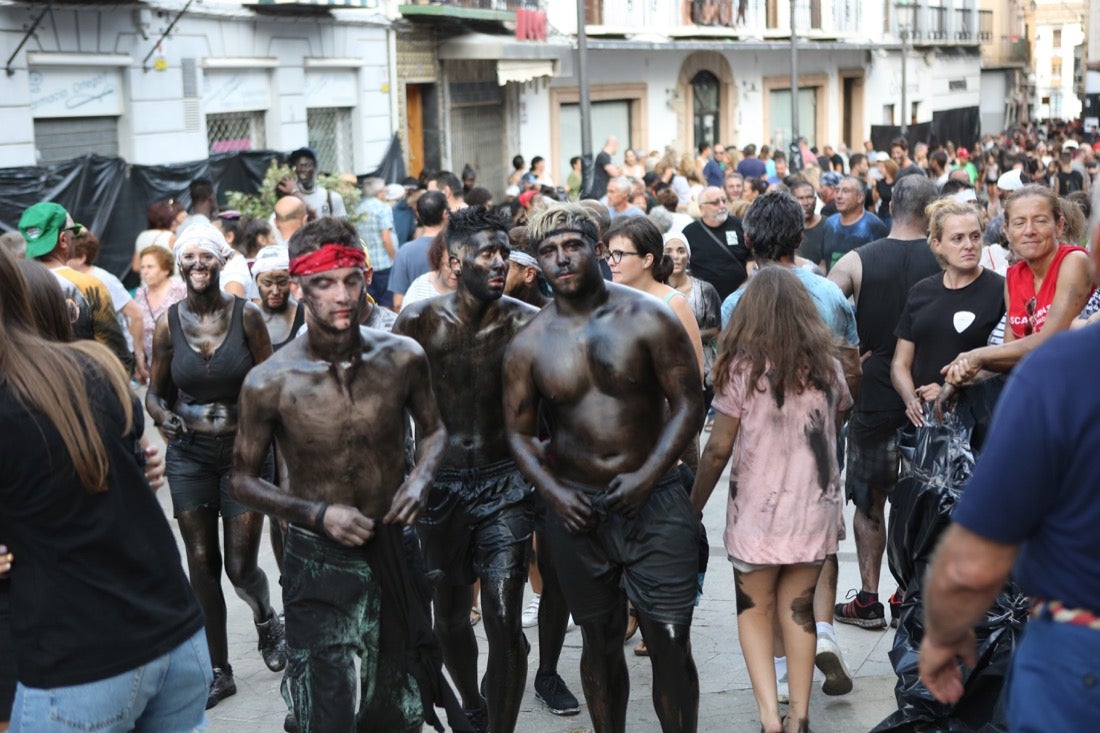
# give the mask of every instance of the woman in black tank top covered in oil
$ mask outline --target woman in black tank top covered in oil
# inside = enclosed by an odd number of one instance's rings
[[[175,246],[175,254],[188,294],[158,320],[153,339],[153,363],[146,407],[167,442],[166,469],[174,510],[184,542],[191,584],[203,610],[214,677],[207,704],[208,708],[237,691],[228,659],[225,600],[221,587],[222,552],[219,546],[218,518],[221,514],[224,531],[224,562],[226,573],[239,596],[251,607],[259,635],[259,648],[268,667],[275,672],[286,666],[282,623],[270,604],[268,578],[258,566],[258,553],[264,516],[234,501],[228,493],[233,445],[237,427],[237,401],[246,373],[272,353],[271,342],[258,307],[220,290],[220,272],[231,250],[216,227],[196,222],[181,232]]]

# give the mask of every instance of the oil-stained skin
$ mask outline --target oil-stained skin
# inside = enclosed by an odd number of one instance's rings
[[[735,592],[737,615],[741,615],[742,613],[755,607],[755,604],[750,596],[744,592],[743,587],[742,575],[739,571],[735,571]]]
[[[815,633],[816,627],[813,609],[814,592],[815,590],[814,586],[811,586],[793,600],[790,607],[792,618],[802,629],[808,633]]]
[[[810,423],[803,429],[814,456],[817,473],[817,481],[823,495],[828,491],[831,475],[831,453],[833,449],[825,430],[826,424],[825,416],[818,410],[813,410],[810,415]]]

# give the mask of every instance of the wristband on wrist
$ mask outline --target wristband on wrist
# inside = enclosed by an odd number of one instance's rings
[[[326,537],[326,533],[324,527],[324,517],[327,510],[330,506],[328,502],[321,502],[314,518],[314,528],[317,533]]]

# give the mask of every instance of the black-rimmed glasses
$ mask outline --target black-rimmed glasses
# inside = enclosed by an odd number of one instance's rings
[[[608,250],[605,255],[604,258],[612,264],[620,264],[624,256],[642,256],[641,253],[634,251],[634,252],[618,250]]]

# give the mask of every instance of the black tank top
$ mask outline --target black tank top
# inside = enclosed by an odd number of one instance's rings
[[[205,360],[189,343],[185,337],[178,313],[179,303],[169,307],[169,327],[173,349],[171,376],[186,402],[204,404],[213,403],[236,404],[245,377],[255,364],[245,336],[243,321],[244,300],[235,297],[228,332],[209,360]]]
[[[861,352],[872,350],[872,354],[863,364],[863,378],[855,409],[864,412],[903,411],[904,405],[891,384],[890,367],[896,345],[894,333],[908,297],[909,290],[917,282],[941,270],[926,240],[900,240],[887,238],[856,248],[862,265],[862,278],[856,316]]]
[[[277,351],[286,345],[295,338],[304,324],[304,306],[300,303],[296,305],[295,314],[288,337],[283,341],[273,345],[273,351]]]

